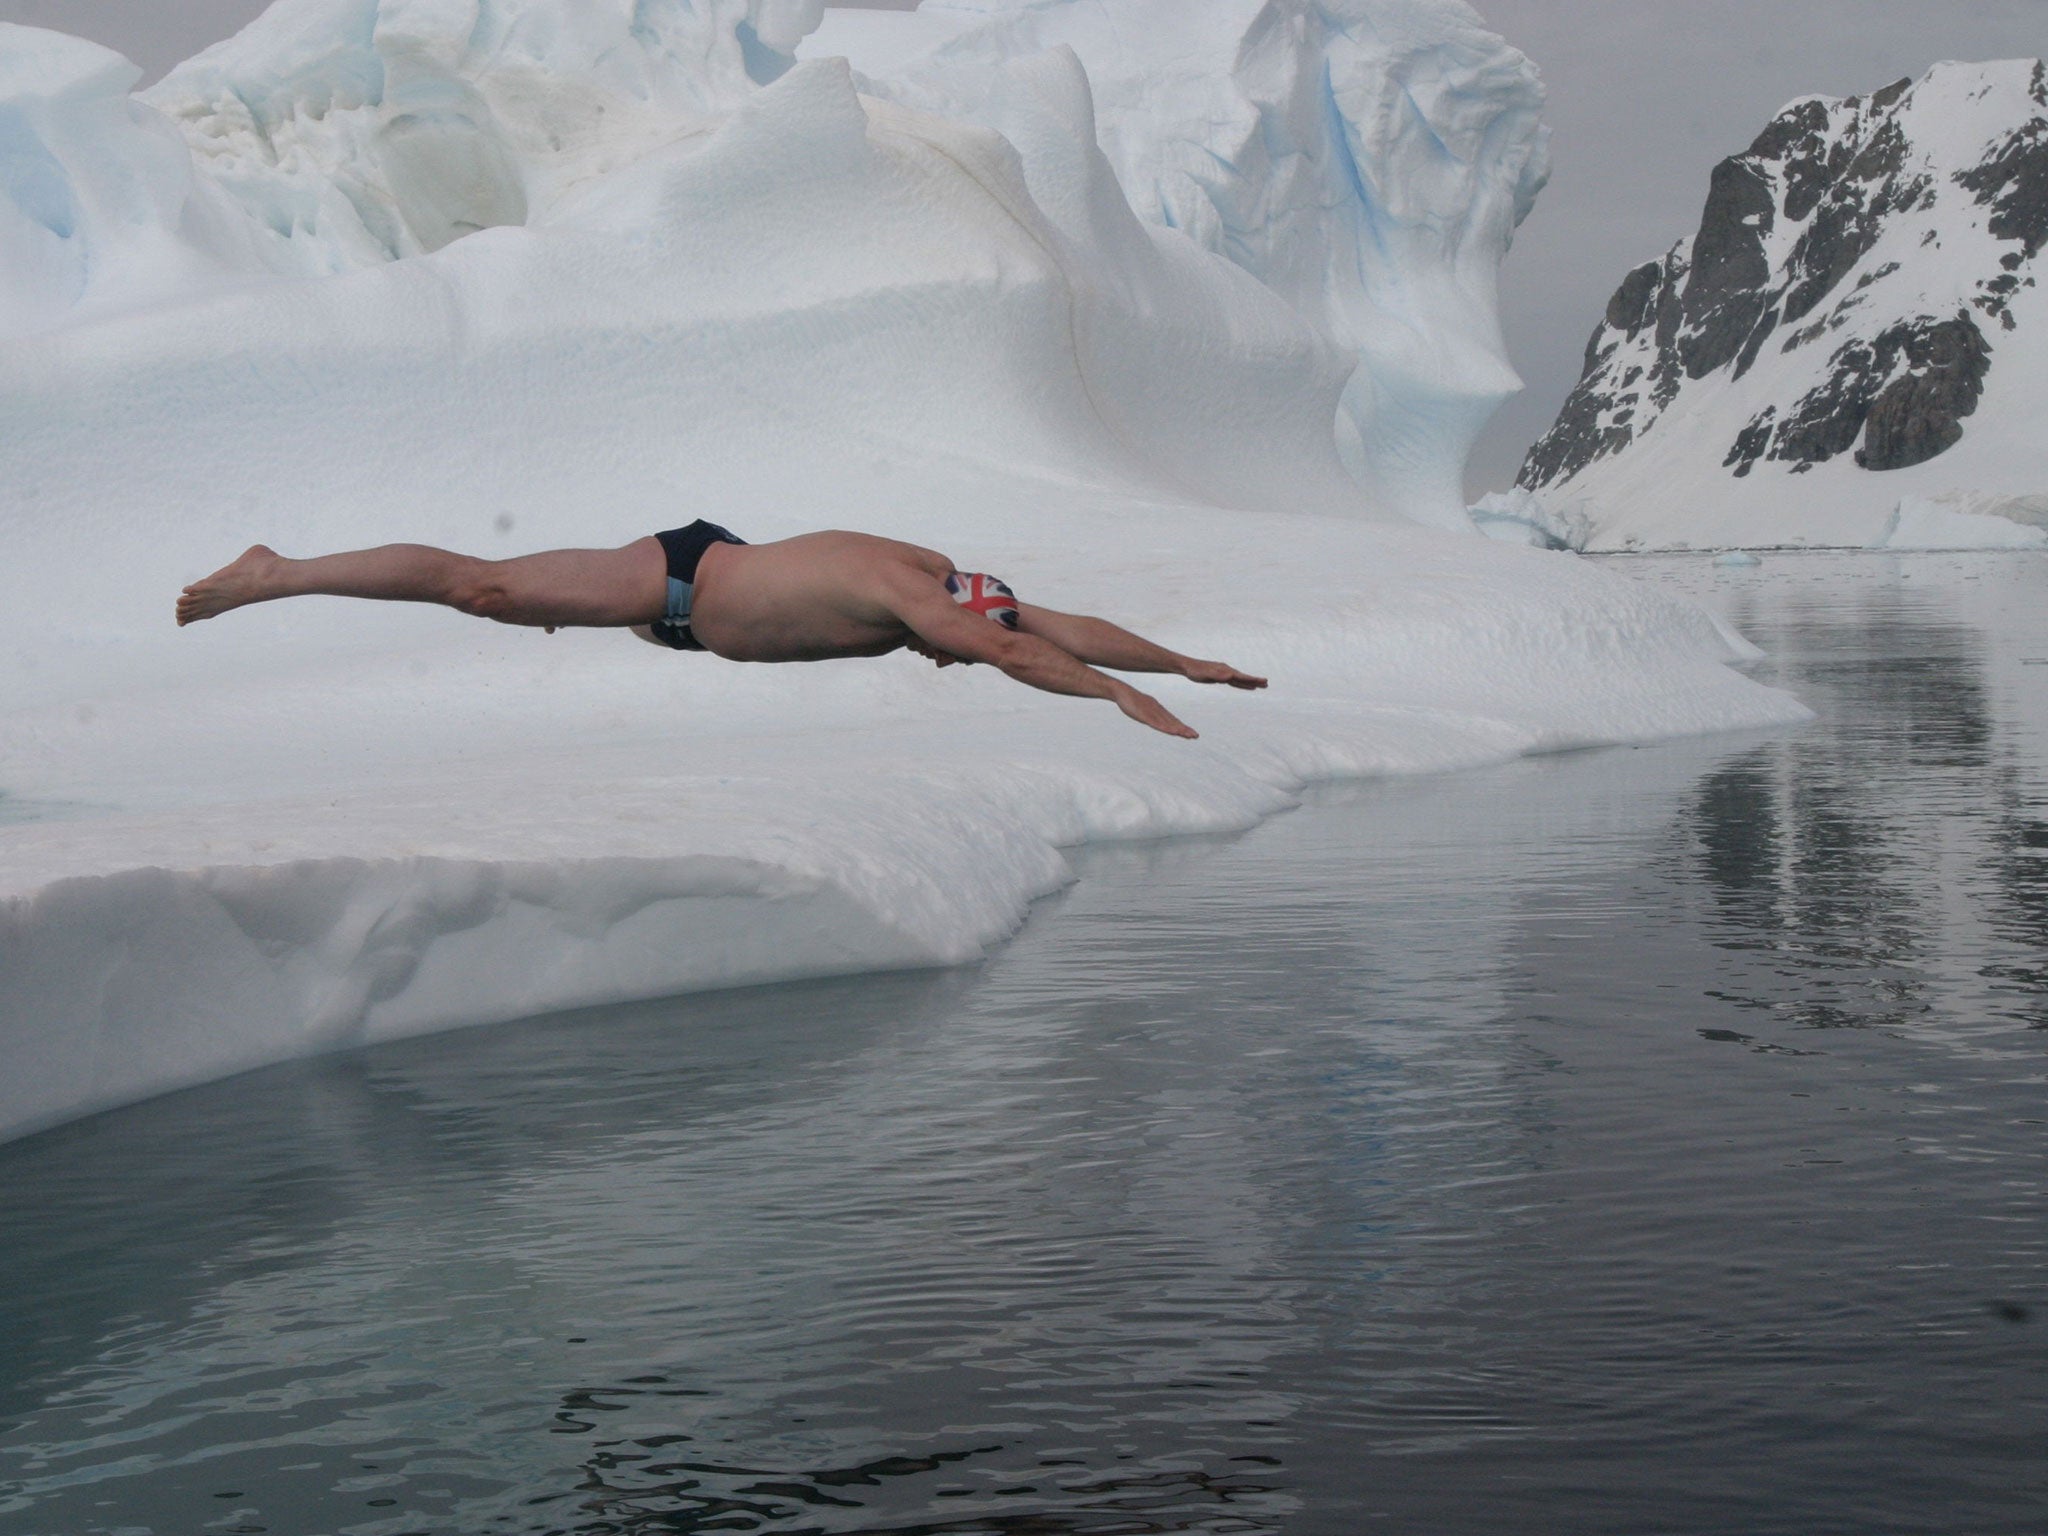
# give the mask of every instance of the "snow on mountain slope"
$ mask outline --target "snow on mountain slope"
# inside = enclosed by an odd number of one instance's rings
[[[1365,515],[1330,430],[1355,359],[1302,302],[1129,206],[1076,48],[977,61],[980,104],[954,114],[861,94],[843,60],[791,60],[805,11],[737,0],[293,0],[133,101],[131,67],[89,44],[17,27],[0,34],[0,254],[16,323],[0,352],[0,1136],[301,1052],[553,1008],[791,975],[966,959],[1066,875],[1060,847],[1085,839],[1247,826],[1317,777],[1452,768],[1531,751],[1797,719],[1801,707],[1726,667],[1745,648],[1704,613],[1583,563]],[[1204,739],[1174,743],[1096,707],[911,657],[765,669],[658,651],[616,633],[517,631],[425,607],[298,599],[175,630],[176,589],[259,539],[293,554],[416,539],[492,556],[558,545],[615,545],[706,515],[757,541],[833,525],[909,538],[1010,579],[1027,598],[1115,617],[1177,648],[1272,674],[1265,696],[1159,685]],[[1461,38],[1469,12],[1388,0],[1388,36],[1402,16]]]
[[[1867,98],[1807,99],[1788,105],[1747,150],[1717,166],[1699,232],[1626,277],[1588,345],[1586,373],[1549,433],[1532,448],[1518,482],[1551,506],[1590,522],[1594,547],[1867,544],[1906,538],[1982,542],[1989,517],[2009,524],[1998,542],[2048,544],[2048,453],[2038,425],[2048,390],[2048,290],[2039,281],[2048,234],[2048,70],[2037,60],[1938,65],[1918,82],[1901,80]],[[1901,519],[1906,500],[1932,508]]]
[[[1252,273],[1358,360],[1337,426],[1347,458],[1374,504],[1435,525],[1465,529],[1461,473],[1472,439],[1520,381],[1506,360],[1496,309],[1497,265],[1549,172],[1537,71],[1464,5],[1433,0],[1128,0],[1113,6],[1009,0],[926,0],[915,14],[837,10],[799,49],[805,58],[844,52],[872,91],[920,108],[986,121],[1017,138],[1000,74],[1012,58],[1054,47],[1074,50],[1093,85],[1099,141],[1131,206],[1149,226],[1178,232]]]

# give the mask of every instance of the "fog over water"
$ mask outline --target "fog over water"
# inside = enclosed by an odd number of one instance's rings
[[[2026,556],[1801,556],[1735,572],[1698,560],[1614,561],[1637,578],[1681,585],[1735,616],[1822,718],[1788,733],[1572,754],[1459,776],[1338,788],[1246,835],[1080,852],[1081,879],[986,963],[961,970],[744,991],[476,1030],[251,1074],[0,1147],[0,1526],[12,1533],[176,1532],[1221,1531],[1497,1530],[2033,1533],[2048,1486],[2042,1071],[2048,1009],[2048,561]]]

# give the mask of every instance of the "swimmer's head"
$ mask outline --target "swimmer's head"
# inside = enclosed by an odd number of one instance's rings
[[[1011,630],[1020,628],[1020,613],[1017,600],[1012,590],[1002,581],[984,573],[956,572],[946,578],[946,587],[957,603]]]

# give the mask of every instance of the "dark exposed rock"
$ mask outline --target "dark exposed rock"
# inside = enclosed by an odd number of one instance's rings
[[[1601,424],[1609,403],[1602,391],[1587,388],[1583,383],[1570,397],[1550,429],[1529,452],[1516,482],[1525,486],[1539,486],[1567,477],[1588,463],[1625,449],[1635,434],[1629,421]]]
[[[1682,360],[1675,345],[1684,321],[1682,282],[1690,268],[1690,257],[1681,247],[1676,247],[1666,258],[1663,277],[1656,299],[1656,356],[1649,371],[1650,395],[1661,411],[1676,395],[1682,381]]]
[[[1733,377],[1739,379],[1745,375],[1753,365],[1764,344],[1775,331],[1779,318],[1777,309],[1767,307],[1757,320],[1736,361]]]
[[[1982,285],[1981,291],[1971,302],[1987,315],[1999,320],[2007,330],[2015,329],[2016,323],[2010,309],[2010,298],[2023,284],[2016,272],[2007,271]]]
[[[1546,484],[1571,475],[1588,463],[1626,448],[1635,436],[1633,404],[1647,375],[1640,363],[1631,362],[1618,381],[1611,376],[1616,350],[1625,341],[1675,336],[1684,319],[1680,288],[1690,268],[1681,246],[1660,259],[1631,270],[1610,300],[1604,318],[1587,342],[1582,378],[1544,438],[1531,451],[1517,480],[1520,485]],[[1652,398],[1665,403],[1677,390],[1680,371],[1666,344],[1658,343],[1659,363],[1648,377]]]
[[[1901,343],[1911,370],[1890,382],[1871,405],[1865,431],[1865,446],[1855,456],[1859,467],[1878,471],[1909,467],[1936,457],[1962,439],[1961,419],[1975,411],[1990,364],[1990,351],[1977,327],[1964,315],[1952,320],[1910,332]]]
[[[1799,398],[1776,433],[1767,457],[1792,463],[1796,468],[1826,461],[1852,448],[1861,434],[1871,404],[1883,382],[1873,348],[1854,341],[1835,354],[1833,371],[1827,381]]]
[[[1678,341],[1680,362],[1687,377],[1698,379],[1736,359],[1768,306],[1767,285],[1772,274],[1765,249],[1776,209],[1772,182],[1760,165],[1743,156],[1725,160],[1716,167],[1701,225],[1693,243],[1691,270],[1682,297],[1683,332]]]
[[[2038,118],[2013,134],[1984,164],[1956,175],[1954,180],[1992,211],[1987,227],[1995,238],[2020,241],[2026,258],[2033,258],[2048,241],[2048,118]]]
[[[1783,213],[1788,222],[1803,223],[1826,192],[1837,182],[1854,152],[1854,144],[1844,139],[1827,137],[1829,115],[1825,104],[1815,99],[1784,112],[1754,145],[1751,153],[1763,153],[1767,142],[1776,150],[1767,157],[1783,162]]]
[[[1791,282],[1781,310],[1787,322],[1802,318],[1824,300],[1876,244],[1889,214],[1918,200],[1924,189],[1923,182],[1895,180],[1908,147],[1897,122],[1890,122],[1851,160],[1840,178],[1819,201],[1788,262]]]
[[[1948,320],[1921,317],[1892,326],[1872,341],[1851,341],[1832,355],[1828,379],[1799,400],[1773,435],[1767,457],[1799,466],[1822,462],[1851,449],[1868,432],[1866,446],[1855,455],[1860,467],[1883,471],[1927,461],[1955,444],[1962,436],[1961,420],[1975,410],[1989,366],[1990,350],[1973,321],[1965,313]]]
[[[1723,467],[1732,467],[1737,478],[1747,475],[1768,444],[1776,412],[1775,406],[1766,406],[1738,435],[1723,463]]]
[[[1795,158],[1810,158],[1816,147],[1825,147],[1825,137],[1829,123],[1829,111],[1824,101],[1810,97],[1787,108],[1771,120],[1752,143],[1747,153],[1752,157],[1774,161]]]
[[[1688,314],[1699,313],[1733,294],[1755,290],[1771,277],[1764,244],[1774,224],[1775,204],[1770,179],[1760,166],[1743,156],[1723,160],[1715,169],[1701,224],[1693,243],[1691,268],[1684,291]]]
[[[1664,263],[1650,261],[1630,272],[1610,300],[1605,313],[1605,326],[1630,337],[1639,333],[1650,317],[1663,275]]]
[[[1684,318],[1682,283],[1690,268],[1690,255],[1678,247],[1666,257],[1662,277],[1655,301],[1656,341],[1660,350],[1668,352],[1674,345]]]
[[[1789,335],[1780,348],[1781,352],[1788,354],[1807,346],[1824,335],[1829,328],[1829,317],[1824,317]]]

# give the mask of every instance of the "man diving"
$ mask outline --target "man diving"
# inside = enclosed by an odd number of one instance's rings
[[[915,545],[859,533],[829,530],[753,546],[715,524],[700,521],[610,549],[563,549],[496,561],[422,545],[397,544],[306,559],[288,559],[261,545],[184,589],[176,608],[181,627],[251,603],[315,594],[434,603],[510,625],[626,627],[653,643],[740,661],[783,662],[878,656],[906,647],[939,664],[985,662],[1020,682],[1049,692],[1111,701],[1129,718],[1170,735],[1194,740],[1196,733],[1152,697],[1097,669],[1170,674],[1246,690],[1267,684],[1224,663],[1179,655],[1099,618],[1062,613],[1015,600],[1003,584],[979,573],[960,573],[946,557]]]

